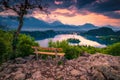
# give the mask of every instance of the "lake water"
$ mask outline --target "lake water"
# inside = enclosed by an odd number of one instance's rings
[[[48,43],[51,39],[53,42],[59,41],[66,40],[70,38],[75,38],[80,40],[80,43],[78,44],[70,44],[73,45],[84,45],[96,47],[102,48],[107,46],[106,45],[98,43],[99,42],[89,40],[83,37],[83,36],[71,34],[63,34],[61,35],[57,35],[53,38],[48,38],[43,40],[39,40],[35,41],[38,42],[40,46],[44,47],[48,47]]]

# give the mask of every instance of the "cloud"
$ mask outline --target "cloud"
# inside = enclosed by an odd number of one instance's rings
[[[120,19],[120,13],[117,13],[115,12],[120,10],[120,0],[97,0],[91,4],[90,3],[88,8],[88,6],[84,8],[91,12],[98,13],[98,14],[102,14],[111,18]]]
[[[75,10],[75,11],[84,15],[86,15],[91,12],[98,13],[96,14],[101,14],[107,16],[111,18],[120,19],[120,13],[117,13],[115,12],[120,10],[120,0],[43,0],[44,5],[46,2],[46,4],[48,3],[50,7],[49,7],[51,11],[53,11],[57,9],[68,9]],[[69,14],[69,12],[68,15],[66,15],[67,13],[65,13],[63,14],[62,12],[63,15],[68,16]],[[73,6],[76,8],[71,8],[71,6]],[[72,15],[71,13],[70,16],[74,16],[74,14]],[[76,11],[77,10],[79,11]]]
[[[63,4],[63,2],[61,1],[55,1],[54,3],[57,5]]]
[[[91,6],[90,8],[89,6],[89,10],[94,12],[101,13],[107,12],[120,10],[120,0],[98,0],[94,2]],[[98,3],[98,1],[99,1],[99,2]]]
[[[58,15],[62,15],[67,17],[71,17],[76,16],[77,13],[76,10],[66,9],[57,9],[51,13],[57,16]]]
[[[105,16],[109,16],[111,18],[120,19],[120,13],[118,13],[115,11],[111,12],[103,13]]]
[[[94,2],[96,0],[77,0],[76,8],[77,7],[79,9],[86,7],[86,5],[88,5]]]
[[[110,18],[116,19],[120,19],[120,12],[117,11],[120,11],[120,0],[42,0],[41,4],[44,6],[44,5],[48,5],[48,8],[51,13],[57,10],[64,9],[62,10],[66,9],[70,11],[62,13],[62,11],[60,12],[56,12],[56,14],[60,14],[64,16],[70,16],[68,17],[76,16],[76,14],[89,15],[87,14],[94,13],[106,16]],[[35,0],[30,0],[33,1]],[[22,0],[18,0],[20,1]]]

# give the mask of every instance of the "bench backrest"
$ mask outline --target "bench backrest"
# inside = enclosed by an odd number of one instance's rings
[[[54,48],[48,47],[50,48],[45,47],[33,46],[31,47],[34,49],[36,50],[34,51],[44,50],[57,52],[63,52],[63,49],[61,48]]]

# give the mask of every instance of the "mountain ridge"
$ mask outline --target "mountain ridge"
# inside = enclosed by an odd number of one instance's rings
[[[26,28],[26,30],[30,29],[33,30],[31,29],[42,30],[69,30],[67,31],[72,30],[83,31],[81,30],[86,31],[93,29],[96,29],[100,27],[94,25],[90,23],[87,23],[83,25],[77,25],[79,26],[73,25],[64,24],[59,21],[55,21],[51,23],[46,22],[42,20],[36,19],[38,18],[30,17],[24,17],[24,24],[22,29],[25,30]],[[9,17],[4,16],[0,16],[0,23],[1,21],[0,25],[2,23],[7,24],[10,28],[14,29],[18,28],[15,26],[19,26],[18,25],[17,17],[13,16],[7,16]],[[111,26],[110,26],[111,28],[113,27]]]
[[[110,28],[106,27],[101,27],[101,28],[89,30],[83,34],[85,34],[95,36],[101,36],[114,35],[120,35],[120,29],[119,31],[115,31]]]

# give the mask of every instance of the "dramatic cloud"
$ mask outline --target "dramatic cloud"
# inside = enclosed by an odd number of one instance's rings
[[[111,18],[113,18],[120,19],[120,13],[117,13],[115,12],[120,10],[120,0],[97,0],[93,3],[87,8],[89,11],[97,13],[102,14]]]
[[[89,8],[89,10],[94,12],[101,13],[107,12],[120,10],[120,0],[96,0]]]
[[[52,14],[50,14],[47,16],[38,11],[34,11],[36,12],[32,15],[35,16],[35,17],[49,22],[53,21],[58,20],[66,24],[80,25],[86,23],[92,23],[96,25],[109,25],[109,24],[111,25],[120,26],[120,0],[42,0],[42,6],[46,6],[48,7],[48,11]]]
[[[85,12],[92,12],[104,15],[109,17],[112,18],[120,19],[120,13],[116,13],[115,11],[119,11],[120,9],[120,0],[43,0],[44,5],[45,4],[49,4],[50,7],[49,7],[51,10],[55,10],[60,8],[61,9],[70,9],[71,6],[73,6],[77,8],[79,13],[84,12],[84,14],[86,14]],[[67,16],[66,13],[65,15]]]

